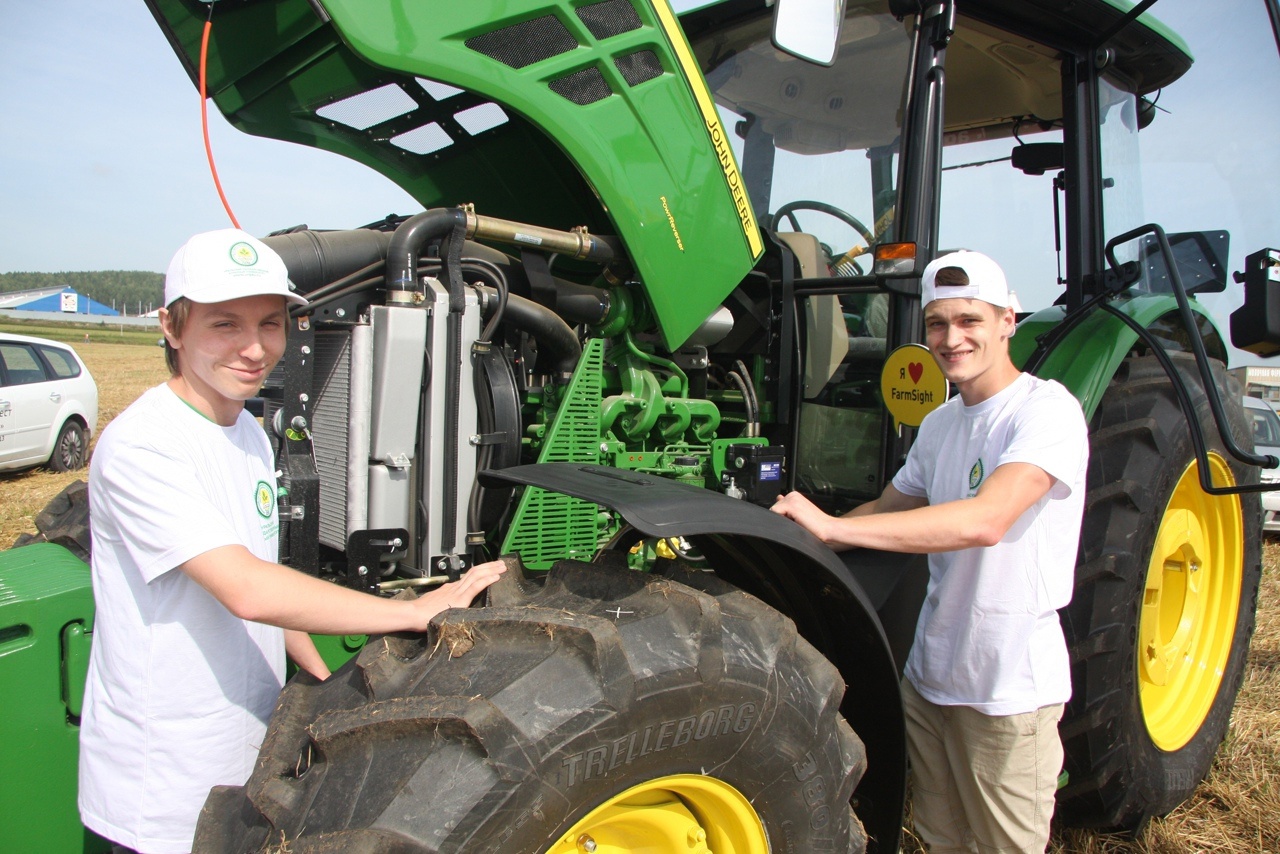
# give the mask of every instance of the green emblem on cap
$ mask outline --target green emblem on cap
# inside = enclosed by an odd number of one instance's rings
[[[252,246],[245,242],[241,241],[234,244],[230,247],[229,254],[232,261],[237,264],[243,266],[252,266],[256,264],[258,260],[258,255],[256,251]]]
[[[984,468],[981,458],[972,467],[969,474],[969,489],[977,489],[982,482],[984,477]]]
[[[259,481],[255,489],[255,504],[258,514],[264,518],[270,518],[274,509],[275,499],[272,488],[264,481]]]

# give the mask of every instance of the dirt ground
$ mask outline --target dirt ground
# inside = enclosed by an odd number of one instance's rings
[[[1228,737],[1218,753],[1210,774],[1189,801],[1165,818],[1153,821],[1138,838],[1116,837],[1081,831],[1066,831],[1056,834],[1049,851],[1073,854],[1184,854],[1209,851],[1229,854],[1280,851],[1280,542],[1268,541],[1264,548],[1264,572],[1255,633],[1245,680],[1238,699]],[[74,343],[98,383],[100,398],[99,431],[145,389],[164,380],[167,375],[162,349],[157,346],[93,341]],[[34,530],[32,519],[56,493],[85,473],[56,474],[39,469],[17,474],[0,474],[0,548],[7,547],[19,534]],[[918,852],[909,835],[904,852]]]

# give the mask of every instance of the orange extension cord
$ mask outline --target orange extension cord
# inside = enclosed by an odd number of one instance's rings
[[[240,224],[231,209],[220,182],[213,156],[209,137],[206,87],[207,79],[207,58],[209,38],[211,33],[213,4],[210,4],[209,17],[204,25],[199,66],[199,89],[201,109],[201,123],[205,150],[213,181],[223,206],[234,227],[239,228]]]

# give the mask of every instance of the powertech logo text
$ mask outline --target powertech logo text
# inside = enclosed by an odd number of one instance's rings
[[[719,162],[752,258],[758,258],[763,251],[763,242],[734,157],[716,108],[699,66],[669,5],[665,2],[655,4],[654,10],[678,60]]]

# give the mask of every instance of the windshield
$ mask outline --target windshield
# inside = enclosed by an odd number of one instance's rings
[[[770,41],[771,19],[767,16],[713,34],[694,44],[726,128],[732,129],[735,149],[758,221],[777,232],[796,255],[804,278],[869,274],[869,247],[890,238],[896,202],[897,155],[911,47],[911,27],[887,14],[884,2],[849,2],[835,62],[830,68],[816,65],[775,50]],[[879,372],[885,356],[889,295],[865,292],[803,298],[804,374],[796,457],[798,487],[838,511],[878,493],[884,412],[879,389]]]
[[[735,148],[752,201],[761,223],[814,235],[828,252],[833,271],[844,262],[843,272],[870,272],[857,257],[869,242],[883,238],[892,222],[897,140],[911,45],[909,28],[885,12],[882,3],[849,3],[836,61],[831,67],[818,66],[775,50],[770,41],[770,19],[766,16],[735,28],[721,31],[695,45],[726,127],[736,129]]]

